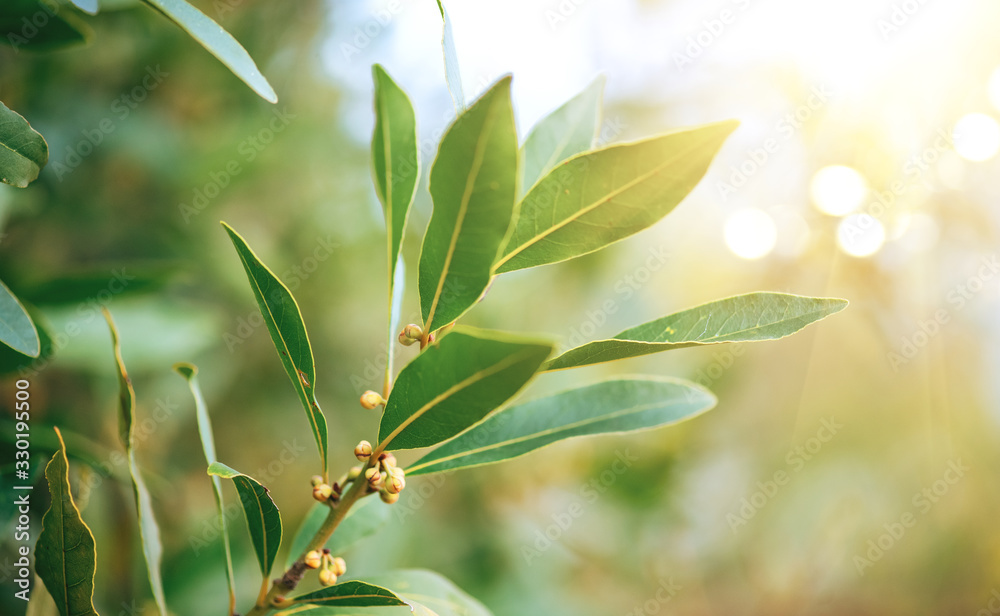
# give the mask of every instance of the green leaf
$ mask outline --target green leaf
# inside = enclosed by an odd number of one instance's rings
[[[248,523],[248,527],[262,574],[266,579],[272,568],[282,537],[282,526],[279,511],[270,496],[267,489],[254,479],[235,470],[219,462],[213,462],[208,468],[209,475],[232,479],[239,495]]]
[[[44,138],[19,114],[0,103],[0,181],[13,186],[23,188],[36,179],[48,160],[48,147]]]
[[[139,531],[151,589],[160,614],[166,616],[167,612],[162,582],[161,564],[163,551],[159,529],[153,511],[151,498],[137,463],[133,446],[133,427],[135,419],[135,394],[122,357],[119,334],[110,313],[105,307],[103,311],[111,334],[119,383],[119,435],[126,452],[137,511]]]
[[[408,97],[381,66],[376,64],[372,67],[375,87],[375,126],[372,139],[372,171],[377,194],[383,206],[388,229],[389,271],[391,277],[398,258],[409,212],[416,190],[419,173],[419,160],[415,113]],[[390,296],[392,285],[390,277]]]
[[[841,299],[805,297],[783,293],[757,292],[714,301],[655,320],[621,332],[612,339],[595,341],[570,350],[548,362],[544,370],[560,370],[645,355],[672,349],[729,342],[747,342],[779,339],[797,332],[812,323],[843,310],[849,303]]]
[[[467,594],[446,578],[434,572],[423,570],[397,570],[374,576],[367,576],[370,582],[392,590],[415,607],[415,613],[433,616],[491,616],[490,611],[475,599]]]
[[[648,377],[633,377],[606,381],[513,406],[497,413],[426,455],[407,470],[407,475],[420,475],[494,463],[520,456],[564,439],[610,433],[628,432],[664,426],[695,416],[716,406],[716,398],[711,392],[697,385],[679,379]]]
[[[0,375],[9,374],[20,371],[36,371],[44,367],[54,354],[55,350],[51,332],[51,326],[40,311],[32,305],[23,305],[35,327],[38,336],[40,352],[37,357],[28,356],[14,350],[4,344],[0,344]]]
[[[267,266],[263,264],[241,236],[227,224],[223,222],[224,227],[229,235],[242,262],[261,312],[280,359],[293,385],[304,408],[318,447],[325,476],[327,467],[328,436],[326,420],[315,397],[316,376],[312,349],[299,307],[290,291]]]
[[[503,333],[457,327],[427,349],[401,370],[387,403],[380,427],[379,451],[417,448],[433,445],[460,433],[514,396],[532,377],[553,349],[550,342]]]
[[[206,404],[197,377],[198,369],[195,365],[188,363],[177,363],[172,368],[187,381],[194,400],[199,433],[207,465],[211,465],[217,460],[212,427]],[[235,585],[228,527],[220,481],[218,477],[213,476],[211,479],[221,532],[226,566],[226,571],[229,593],[229,614],[235,614]]]
[[[167,17],[187,32],[198,42],[258,94],[268,102],[276,103],[278,99],[273,89],[261,73],[253,60],[240,43],[218,24],[199,10],[183,0],[144,0],[147,4]]]
[[[97,15],[99,11],[99,5],[98,0],[70,0],[77,8],[91,15]]]
[[[495,266],[497,274],[566,260],[593,252],[636,233],[656,223],[674,209],[699,182],[725,139],[738,126],[736,121],[726,121],[682,130],[645,140],[614,146],[575,156],[555,168],[532,188],[521,203],[512,231]]]
[[[517,140],[510,94],[510,76],[502,79],[460,116],[444,135],[431,171],[429,188],[434,206],[422,247],[419,266],[419,292],[426,333],[431,332],[456,320],[477,302],[491,281],[491,267],[509,227],[513,212],[516,188]]]
[[[521,150],[522,170],[521,191],[527,191],[540,179],[549,173],[557,164],[577,154],[590,150],[599,131],[602,108],[602,100],[605,81],[603,76],[597,78],[583,91],[556,110],[538,122],[529,134]]]
[[[52,502],[42,519],[42,528],[35,547],[35,571],[43,581],[62,616],[98,616],[93,604],[94,579],[96,570],[96,554],[94,538],[89,528],[83,520],[71,494],[65,445],[59,430],[55,428],[59,443],[59,447],[46,467],[45,473]]]
[[[371,498],[359,501],[348,513],[324,547],[330,550],[334,556],[342,555],[361,540],[373,535],[388,522],[390,515],[390,507],[378,499]],[[302,554],[307,548],[311,539],[316,535],[330,511],[328,506],[318,503],[313,505],[294,536],[285,566],[290,567]]]
[[[324,606],[361,607],[399,606],[407,604],[391,591],[369,583],[360,581],[349,581],[324,588],[320,590],[293,598],[297,602]]]
[[[0,281],[0,341],[14,350],[30,357],[38,357],[41,350],[41,344],[38,333],[27,311],[9,289]]]
[[[33,51],[47,51],[73,45],[87,43],[92,33],[91,29],[72,12],[61,10],[63,6],[50,2],[43,3],[36,0],[4,0],[0,9],[0,42],[8,45],[18,51],[23,48]],[[38,21],[43,24],[39,28]]]
[[[457,110],[462,111],[465,107],[465,98],[457,53],[455,46],[451,20],[441,0],[436,0],[443,20],[443,30],[442,45],[444,57],[446,80]]]

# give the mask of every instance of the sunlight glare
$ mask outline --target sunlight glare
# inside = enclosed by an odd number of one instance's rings
[[[777,230],[774,222],[770,215],[760,209],[749,208],[735,212],[730,216],[725,225],[725,240],[728,247],[736,256],[749,260],[758,259],[767,255],[774,249],[777,239]]]

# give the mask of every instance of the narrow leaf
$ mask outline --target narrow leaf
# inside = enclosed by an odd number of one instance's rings
[[[458,117],[443,137],[431,171],[429,188],[434,206],[422,247],[419,266],[419,292],[426,331],[431,332],[456,320],[477,302],[491,281],[491,267],[510,225],[516,192],[517,140],[510,97],[510,77],[505,77]]]
[[[415,613],[427,616],[491,616],[491,612],[478,601],[456,586],[453,582],[434,572],[423,570],[397,570],[374,576],[367,576],[369,582],[390,589],[416,608]]]
[[[267,266],[263,264],[241,236],[226,223],[222,223],[233,243],[244,267],[256,300],[280,359],[293,385],[304,408],[317,444],[325,476],[327,467],[328,435],[325,417],[315,397],[316,376],[312,349],[299,307],[290,291]]]
[[[65,446],[59,428],[54,428],[59,441],[59,447],[46,467],[45,472],[52,504],[43,516],[42,527],[35,548],[35,570],[44,583],[62,616],[98,616],[93,604],[94,579],[96,570],[96,554],[94,538],[89,528],[83,520],[72,496],[68,476],[68,463]]]
[[[36,0],[3,0],[3,7],[0,11],[0,43],[7,44],[17,51],[24,49],[32,51],[47,51],[88,42],[92,32],[85,23],[69,10],[59,10],[63,7],[55,5],[55,11],[51,2],[43,3]],[[33,20],[39,15],[45,15],[48,19],[41,28]]]
[[[577,154],[591,149],[600,126],[603,93],[605,82],[604,77],[598,77],[587,88],[556,110],[538,122],[529,134],[521,150],[522,164],[522,174],[521,191],[527,191],[540,179],[547,174],[559,163]]]
[[[386,607],[406,605],[404,601],[391,591],[366,582],[356,581],[349,581],[293,598],[295,602],[326,606],[353,607]]]
[[[13,186],[23,188],[36,179],[48,160],[49,152],[45,139],[31,127],[27,120],[0,102],[0,181]]]
[[[514,396],[532,377],[553,349],[550,342],[501,333],[457,327],[438,342],[429,347],[401,371],[389,399],[381,422],[379,451],[416,448],[433,445],[460,433]]]
[[[593,252],[636,233],[656,223],[674,209],[699,182],[725,139],[738,126],[736,121],[726,121],[670,133],[646,140],[614,146],[575,156],[555,168],[532,188],[521,203],[511,234],[494,268],[497,274],[566,260]]]
[[[664,426],[692,417],[712,408],[717,403],[714,394],[699,386],[679,379],[647,377],[610,380],[563,392],[504,409],[423,457],[405,472],[409,475],[421,475],[493,463],[520,456],[564,439],[610,433],[628,432]]]
[[[179,363],[174,365],[173,369],[187,381],[194,400],[199,433],[206,462],[209,466],[217,461],[213,431],[207,408],[197,377],[198,369],[195,365],[188,363]],[[222,537],[229,594],[229,614],[235,614],[235,585],[228,527],[220,481],[218,477],[212,476],[210,480],[212,485]]]
[[[436,0],[443,20],[443,30],[442,45],[444,57],[446,80],[456,108],[461,112],[465,107],[465,98],[457,53],[455,46],[451,20],[441,0]]]
[[[348,513],[324,547],[330,550],[334,556],[341,555],[360,541],[374,534],[389,521],[390,507],[378,499],[370,498],[359,501]],[[317,503],[311,507],[293,539],[285,566],[290,567],[307,548],[311,539],[316,535],[330,511],[328,506]]]
[[[70,0],[77,8],[91,15],[97,15],[99,11],[99,5],[98,0]]]
[[[570,350],[547,363],[544,370],[560,370],[645,355],[672,349],[729,342],[747,342],[779,339],[792,334],[812,323],[843,310],[849,303],[841,299],[807,297],[780,293],[758,292],[714,301],[664,317],[624,331],[612,339],[595,341]]]
[[[37,330],[25,308],[6,286],[0,281],[0,341],[14,350],[30,357],[38,357],[41,351],[41,343]]]
[[[111,334],[119,383],[119,435],[126,452],[138,517],[138,525],[144,558],[146,562],[148,578],[155,601],[161,616],[166,616],[167,612],[162,582],[161,563],[163,551],[159,529],[153,511],[151,498],[140,471],[134,452],[132,430],[135,419],[135,394],[122,357],[119,334],[110,313],[105,307],[103,311]]]
[[[282,527],[279,510],[271,498],[267,489],[254,479],[235,470],[219,462],[213,462],[208,468],[208,475],[232,479],[239,495],[247,520],[249,530],[262,574],[266,578],[270,574],[282,537]]]
[[[195,7],[183,0],[143,0],[148,4],[171,20],[187,32],[198,42],[258,94],[268,102],[275,103],[278,99],[273,89],[261,73],[253,60],[240,43],[218,24]]]

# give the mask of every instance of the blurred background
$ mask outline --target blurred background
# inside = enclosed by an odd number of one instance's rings
[[[849,298],[849,309],[785,341],[691,349],[543,376],[526,393],[532,397],[618,373],[686,376],[715,390],[718,408],[681,426],[636,435],[568,442],[507,464],[411,481],[385,530],[348,553],[349,573],[361,575],[383,566],[437,569],[499,614],[987,614],[1000,612],[1000,392],[998,370],[1000,95],[1000,5],[992,1],[512,0],[502,3],[448,1],[468,97],[510,71],[521,138],[535,122],[602,74],[608,79],[601,143],[625,141],[688,125],[738,117],[742,122],[696,191],[663,222],[624,243],[573,261],[503,276],[466,321],[483,327],[547,333],[567,347],[712,299],[760,289]],[[186,384],[169,369],[178,360],[199,364],[222,461],[268,484],[290,531],[309,507],[308,478],[318,470],[308,427],[262,323],[240,265],[218,221],[231,223],[293,290],[302,307],[316,354],[317,392],[329,418],[332,473],[351,465],[353,445],[376,434],[378,417],[356,403],[361,391],[379,386],[385,358],[384,224],[368,171],[373,62],[382,63],[410,95],[417,110],[425,169],[404,248],[409,270],[404,322],[417,321],[414,266],[430,211],[425,177],[439,136],[454,114],[441,59],[441,20],[434,1],[201,0],[195,3],[243,42],[281,97],[273,107],[257,97],[184,33],[144,7],[118,1],[87,23],[96,31],[91,44],[42,54],[0,47],[0,100],[23,114],[50,142],[50,165],[27,191],[0,186],[0,275],[47,330],[54,356],[26,368],[2,356],[3,451],[11,451],[13,376],[27,369],[34,402],[32,437],[37,471],[52,452],[54,424],[63,429],[74,464],[74,488],[98,544],[97,606],[101,614],[153,613],[138,546],[127,469],[117,460],[116,389],[110,339],[98,309],[103,303],[116,315],[138,397],[137,446],[164,538],[166,598],[175,614],[220,613],[227,598],[214,509]],[[233,518],[240,606],[249,605],[260,582],[242,520]],[[0,579],[10,588],[13,509],[3,502]],[[23,614],[11,591],[0,596],[0,612]],[[397,366],[416,352],[401,348]]]

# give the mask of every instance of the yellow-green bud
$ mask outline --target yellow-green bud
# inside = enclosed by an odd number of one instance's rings
[[[336,557],[332,559],[331,567],[331,571],[337,576],[343,576],[346,572],[346,563],[344,559],[340,557]]]
[[[330,499],[330,498],[333,493],[333,488],[327,484],[323,483],[313,488],[313,498],[320,502],[325,502]]]
[[[311,485],[315,487],[323,483],[323,477],[319,475],[314,475],[311,479]]]
[[[370,458],[373,452],[373,448],[370,442],[366,440],[362,440],[356,447],[354,451],[356,458],[361,461],[365,461]]]
[[[405,480],[403,477],[393,474],[387,476],[384,484],[385,490],[391,494],[399,494],[405,487]]]
[[[369,484],[374,485],[378,484],[381,479],[381,474],[377,467],[370,467],[365,472],[365,477]]]
[[[399,500],[399,493],[391,493],[383,490],[379,493],[382,501],[388,504],[393,504]]]
[[[375,409],[377,407],[385,404],[385,401],[379,393],[369,390],[362,394],[360,401],[362,407],[369,410]]]
[[[358,478],[361,474],[362,470],[362,466],[353,466],[346,475],[346,479],[345,483],[348,482],[353,481]]]
[[[419,325],[413,324],[409,324],[401,331],[398,338],[399,342],[405,346],[409,346],[421,340],[423,336],[423,330]]]
[[[320,583],[324,586],[328,586],[336,584],[337,580],[337,575],[333,571],[328,569],[325,569],[319,572],[319,579]]]
[[[318,569],[323,563],[323,554],[316,550],[308,552],[304,560],[306,566],[311,569]]]

